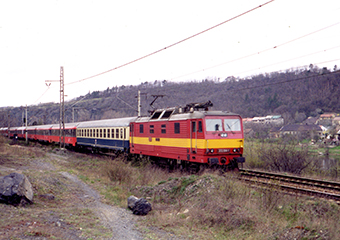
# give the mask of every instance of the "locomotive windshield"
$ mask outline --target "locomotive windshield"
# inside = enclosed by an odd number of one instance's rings
[[[205,119],[206,125],[206,131],[241,131],[241,126],[240,119]]]
[[[224,127],[225,131],[241,131],[241,127],[240,120],[238,119],[224,119]]]
[[[222,119],[206,119],[206,131],[223,131],[222,126]]]

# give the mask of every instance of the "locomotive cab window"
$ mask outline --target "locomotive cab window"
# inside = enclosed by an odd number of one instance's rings
[[[144,133],[144,126],[145,125],[141,124],[139,126],[139,133]]]
[[[222,126],[222,119],[206,119],[206,131],[223,131]]]
[[[241,126],[240,119],[224,119],[224,127],[225,131],[241,131]]]

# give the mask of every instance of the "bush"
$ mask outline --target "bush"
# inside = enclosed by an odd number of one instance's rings
[[[309,156],[309,151],[307,147],[302,146],[298,149],[294,144],[282,143],[268,146],[260,149],[259,154],[260,159],[264,162],[264,167],[270,170],[288,172],[297,174],[301,174],[304,169],[308,167],[312,160]]]
[[[133,180],[135,169],[130,166],[130,164],[125,164],[124,162],[115,160],[117,161],[111,161],[107,162],[107,163],[104,169],[105,169],[107,175],[112,182],[116,182],[120,184],[123,184],[130,185]]]

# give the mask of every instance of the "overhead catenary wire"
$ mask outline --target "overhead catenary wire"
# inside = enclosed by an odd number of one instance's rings
[[[336,25],[340,24],[340,22],[337,22],[337,23],[330,25],[312,32],[301,36],[283,43],[277,45],[273,47],[244,56],[236,59],[206,68],[205,68],[201,70],[189,73],[171,79],[171,80],[203,71],[217,67],[226,64],[240,60],[246,58],[256,55],[260,54],[267,51],[272,50],[287,44],[298,40],[311,35],[327,29]],[[290,61],[312,55],[331,50],[340,47],[340,45],[334,47],[319,51],[301,56],[268,65],[256,68],[257,69],[259,69]],[[40,100],[47,92],[49,89],[49,85],[48,88],[34,103],[34,104]],[[238,74],[247,72],[255,70],[256,69],[250,69],[252,70],[248,70],[240,72]],[[340,59],[335,59],[333,60],[321,62],[322,63],[330,62],[339,60]],[[115,70],[115,69],[119,68],[118,66],[117,68],[110,70],[109,71]],[[72,83],[68,83],[68,84],[77,83],[75,82],[70,82]],[[129,62],[131,63],[138,60],[136,60]],[[102,74],[98,74],[94,76],[98,76]],[[125,66],[123,64],[119,67]],[[217,24],[213,27],[218,26]],[[316,64],[321,64],[319,63],[313,63]],[[82,79],[85,80],[90,78],[85,78],[87,79]],[[75,104],[80,101],[80,100],[75,103]],[[109,72],[107,71],[103,73]],[[125,64],[126,65],[130,63]],[[82,80],[77,81],[78,82]],[[206,31],[209,29],[205,30]],[[153,53],[149,54],[150,55]]]
[[[75,81],[69,83],[65,83],[65,85],[68,85],[77,83],[82,82],[86,80],[94,78],[107,73],[113,71],[131,64],[153,55],[170,48],[175,46],[188,40],[198,36],[204,33],[220,26],[226,23],[236,19],[255,10],[264,6],[276,0],[271,0],[269,1],[264,3],[260,5],[242,13],[238,15],[220,23],[204,30],[188,37],[181,40],[170,45],[143,56],[128,62],[116,67],[100,73],[96,74],[92,76]]]
[[[50,86],[46,86],[48,87],[44,92],[33,104],[37,103],[48,91],[50,88]]]
[[[248,55],[243,56],[235,59],[230,60],[226,62],[220,63],[216,65],[211,66],[203,69],[197,70],[193,72],[188,73],[175,77],[174,77],[169,80],[172,80],[180,78],[191,75],[197,73],[205,71],[211,69],[230,63],[245,59],[246,58],[258,55],[268,51],[276,49],[280,47],[288,44],[298,40],[314,34],[327,29],[335,26],[339,24],[340,24],[340,22],[336,22],[338,23],[335,23],[325,27],[312,32],[298,37],[293,39],[266,49],[252,53]]]
[[[256,68],[240,72],[239,72],[235,74],[240,74],[264,68],[272,66],[283,63],[292,61],[298,59],[302,58],[316,54],[324,52],[335,49],[340,47],[340,45],[337,46],[323,50],[312,53],[297,57],[286,60],[279,62],[274,63],[264,66],[263,66]],[[340,59],[333,59],[333,60],[321,62],[316,63],[314,64],[319,64],[323,63],[336,61]],[[299,67],[294,67],[297,68]]]
[[[244,87],[245,88],[230,89],[227,91],[237,91],[250,90],[252,89],[265,87],[275,85],[292,82],[300,81],[311,78],[315,77],[326,76],[340,73],[340,70],[336,70],[336,71],[325,73],[320,73],[309,76],[297,78],[296,79],[292,79],[283,81],[273,82],[274,83],[263,84],[258,86]]]

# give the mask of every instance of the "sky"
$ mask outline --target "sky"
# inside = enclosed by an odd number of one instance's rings
[[[0,0],[0,78],[1,84],[0,107],[33,105],[49,102],[59,102],[59,92],[60,66],[64,67],[65,101],[93,92],[124,85],[138,85],[143,82],[153,82],[157,80],[180,82],[208,79],[224,79],[231,76],[242,78],[259,74],[307,67],[311,64],[332,69],[337,65],[340,69],[340,0],[334,0],[261,0],[242,0],[238,1],[224,0],[142,0],[29,0]],[[44,80],[57,80],[48,87]],[[132,61],[151,54],[151,55],[134,62]],[[127,63],[124,67],[116,68]]]

